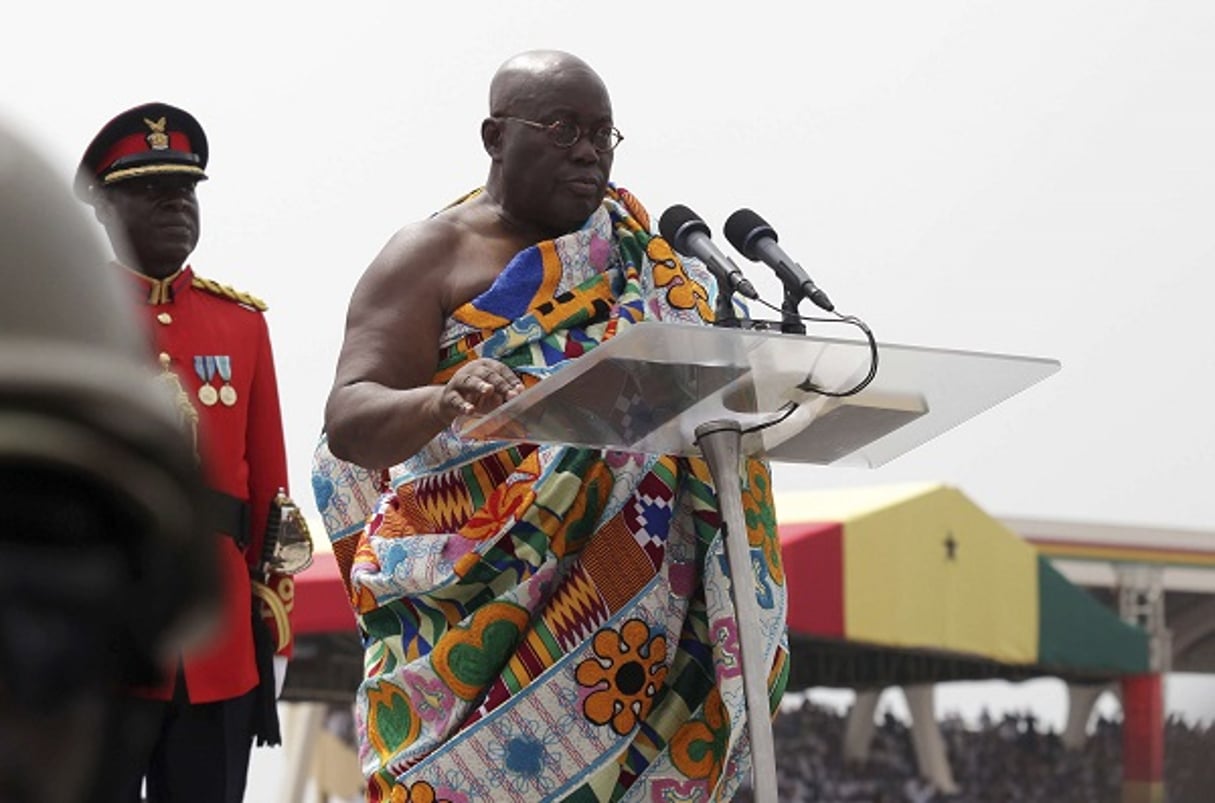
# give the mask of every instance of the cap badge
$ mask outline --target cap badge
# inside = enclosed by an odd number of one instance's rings
[[[146,140],[150,148],[154,150],[167,150],[169,147],[169,136],[164,132],[167,125],[166,119],[163,115],[159,120],[155,121],[144,118],[144,123],[149,127],[150,131],[146,136]]]

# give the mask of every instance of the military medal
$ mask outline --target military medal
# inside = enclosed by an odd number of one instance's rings
[[[219,395],[210,381],[216,371],[215,358],[208,356],[194,356],[194,366],[196,373],[202,382],[197,393],[200,402],[209,407],[215,405],[219,399]]]
[[[235,388],[230,384],[231,376],[231,360],[230,356],[224,355],[214,357],[220,376],[224,383],[219,390],[219,400],[226,406],[234,406],[238,397]]]

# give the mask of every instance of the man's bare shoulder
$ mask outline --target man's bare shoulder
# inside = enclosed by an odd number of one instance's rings
[[[448,264],[459,258],[460,254],[484,236],[481,204],[475,198],[457,206],[447,208],[430,217],[404,226],[393,235],[372,264],[372,268],[395,274],[408,273],[423,269],[430,274],[436,265]]]
[[[432,218],[406,225],[392,235],[372,264],[372,269],[393,272],[408,271],[418,265],[431,263],[435,257],[449,252],[460,243],[462,235],[458,227],[449,221]]]

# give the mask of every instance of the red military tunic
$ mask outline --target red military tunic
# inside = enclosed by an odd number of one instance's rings
[[[177,375],[198,414],[197,446],[208,482],[213,489],[249,503],[249,543],[242,552],[230,536],[217,536],[224,600],[216,633],[206,645],[183,656],[185,681],[191,703],[203,703],[233,698],[251,691],[259,682],[252,629],[250,568],[260,563],[270,503],[280,488],[287,489],[286,461],[275,369],[268,330],[259,301],[198,277],[187,267],[165,280],[155,280],[123,267],[140,301],[139,310],[149,331],[157,358]],[[268,583],[290,612],[294,596],[292,577],[272,575]],[[279,634],[273,619],[268,617],[273,638],[287,641],[278,654],[291,655],[290,634]],[[161,700],[171,697],[175,681],[171,674],[165,685],[149,692]],[[210,385],[214,390],[198,394],[203,385]]]

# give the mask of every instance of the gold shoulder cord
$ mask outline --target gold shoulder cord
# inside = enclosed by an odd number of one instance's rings
[[[226,285],[195,275],[192,279],[192,286],[217,296],[246,305],[264,313],[269,306],[259,298],[248,293],[236,290]]]

